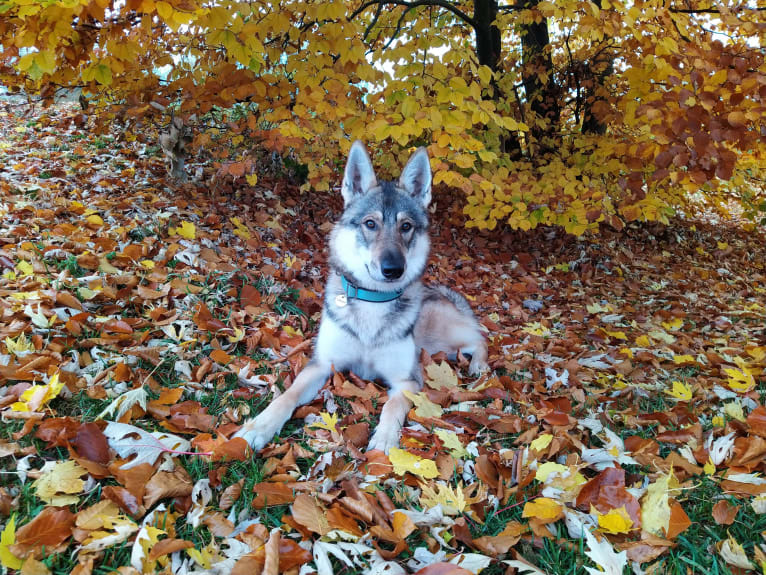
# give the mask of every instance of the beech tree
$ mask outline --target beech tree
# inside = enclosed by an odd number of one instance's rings
[[[127,137],[133,137],[147,118],[170,111],[196,130],[191,148],[207,148],[224,160],[232,145],[246,152],[253,148],[292,153],[309,167],[306,189],[325,190],[336,181],[335,167],[354,139],[367,140],[382,171],[397,171],[411,146],[428,145],[436,182],[464,189],[470,225],[488,229],[504,223],[522,229],[554,223],[577,235],[604,222],[618,228],[633,219],[665,221],[677,211],[692,213],[703,208],[760,220],[766,211],[764,176],[766,73],[764,8],[748,1],[660,0],[519,0],[515,2],[427,0],[305,1],[98,0],[0,1],[0,77],[5,85],[51,102],[57,90],[82,87],[101,129],[109,129],[115,117],[129,118]],[[223,165],[234,176],[245,176],[258,167],[243,154]],[[203,121],[213,113],[218,123]]]

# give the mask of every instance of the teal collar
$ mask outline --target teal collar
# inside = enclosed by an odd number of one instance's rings
[[[374,291],[360,288],[348,281],[345,277],[341,275],[341,281],[344,292],[349,299],[357,299],[362,301],[383,303],[394,300],[400,297],[402,293],[402,290],[387,292]]]

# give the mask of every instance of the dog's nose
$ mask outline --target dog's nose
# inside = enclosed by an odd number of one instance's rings
[[[386,253],[381,260],[381,271],[384,277],[390,280],[399,278],[403,275],[404,269],[404,261],[402,255],[395,253]]]

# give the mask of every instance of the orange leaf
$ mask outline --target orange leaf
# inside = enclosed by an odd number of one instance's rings
[[[688,516],[680,504],[674,499],[669,500],[670,512],[670,517],[666,536],[668,539],[672,539],[687,529],[692,524]]]
[[[722,525],[731,525],[734,521],[741,506],[736,506],[731,504],[725,500],[720,500],[713,506],[712,515],[717,524]]]

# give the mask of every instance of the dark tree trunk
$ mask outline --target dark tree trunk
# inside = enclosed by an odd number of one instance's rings
[[[497,0],[474,0],[474,14],[473,18],[476,50],[479,64],[490,68],[493,73],[499,70],[501,51],[501,33],[495,22],[498,10]],[[521,145],[516,134],[506,134],[502,136],[501,147],[502,151],[514,158],[519,158],[522,154]],[[493,80],[492,84],[493,98],[497,100],[502,97],[498,84]]]
[[[521,34],[522,48],[522,77],[529,109],[539,117],[547,119],[548,125],[546,130],[531,124],[530,129],[532,138],[544,147],[548,147],[543,141],[546,137],[556,132],[560,118],[559,90],[555,81],[551,54],[549,48],[549,37],[547,19],[543,18],[539,21],[523,26]],[[527,0],[527,8],[534,8],[541,0]]]
[[[496,0],[474,0],[474,13],[476,48],[479,64],[488,66],[493,72],[497,72],[501,51],[501,35],[500,31],[494,24],[497,14],[497,9],[498,5]]]

